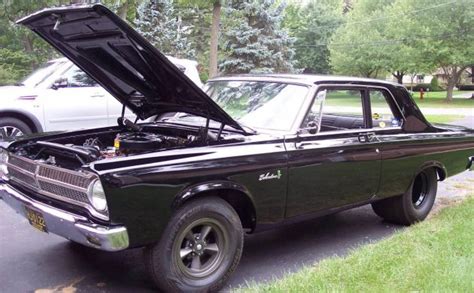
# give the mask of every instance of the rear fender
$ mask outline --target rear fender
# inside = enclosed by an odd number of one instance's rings
[[[442,181],[447,178],[448,174],[446,167],[441,163],[438,161],[429,161],[427,162],[426,162],[422,165],[419,168],[415,173],[414,176],[414,178],[422,171],[429,168],[435,168],[436,171],[438,175],[439,181]]]

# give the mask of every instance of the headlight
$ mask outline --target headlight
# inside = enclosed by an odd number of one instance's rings
[[[89,200],[93,207],[98,211],[102,213],[107,212],[107,203],[105,195],[102,184],[101,184],[100,180],[96,180],[92,183],[92,187],[89,191]]]
[[[0,149],[0,179],[6,179],[8,172],[7,163],[8,157],[8,153],[5,149],[1,148]]]

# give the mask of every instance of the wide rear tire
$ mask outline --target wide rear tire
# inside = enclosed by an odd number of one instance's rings
[[[238,215],[232,207],[225,201],[217,197],[206,197],[206,198],[194,200],[180,208],[172,217],[159,242],[145,250],[145,260],[150,274],[158,288],[166,292],[213,292],[219,290],[225,283],[236,267],[240,260],[243,246],[243,229]]]
[[[435,200],[437,191],[437,172],[431,168],[422,171],[416,176],[407,192],[403,195],[385,199],[371,204],[376,214],[388,221],[396,224],[409,225],[424,220],[431,210]]]

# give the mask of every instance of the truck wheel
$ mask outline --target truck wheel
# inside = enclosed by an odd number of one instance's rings
[[[165,292],[211,292],[219,290],[225,283],[238,264],[241,256],[243,245],[243,230],[239,217],[233,208],[225,201],[217,197],[208,197],[192,201],[180,208],[171,218],[159,242],[145,249],[145,259],[148,270],[157,286]]]
[[[372,204],[373,209],[377,215],[390,222],[405,225],[409,225],[424,220],[429,213],[435,201],[437,190],[437,172],[432,168],[421,171],[417,176],[416,176],[409,189],[406,193],[400,196],[389,198],[373,203]]]
[[[19,119],[10,117],[5,117],[7,118],[0,118],[0,141],[13,138],[18,137],[24,134],[31,134],[32,132],[31,128],[25,123]]]

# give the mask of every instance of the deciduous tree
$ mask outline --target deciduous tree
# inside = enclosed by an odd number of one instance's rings
[[[326,74],[330,73],[330,52],[328,46],[331,38],[333,34],[342,23],[343,19],[343,9],[341,1],[333,0],[313,0],[305,4],[297,3],[294,2],[289,4],[285,11],[284,27],[288,29],[291,36],[296,38],[294,46],[295,50],[295,59],[298,67],[304,69],[304,72]]]
[[[336,32],[329,47],[331,54],[331,65],[336,73],[361,76],[366,77],[376,77],[385,73],[387,65],[385,61],[388,54],[387,47],[391,45],[389,40],[387,41],[382,21],[376,21],[370,22],[367,20],[380,18],[384,16],[384,10],[396,0],[360,0],[355,2],[351,11],[347,13],[346,23],[340,27]]]
[[[417,52],[419,66],[424,66],[434,71],[440,69],[443,73],[447,83],[447,101],[451,101],[453,96],[453,90],[463,72],[474,63],[474,15],[473,2],[469,0],[460,0],[453,3],[448,3],[443,0],[398,0],[387,12],[398,17],[392,20],[392,26],[397,25],[398,29],[394,31],[394,38],[407,38],[407,36],[413,36],[407,45]]]

